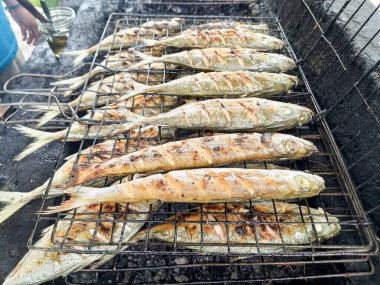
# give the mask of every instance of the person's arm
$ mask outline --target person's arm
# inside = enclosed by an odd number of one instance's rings
[[[36,44],[40,37],[40,34],[37,27],[34,16],[31,14],[15,0],[3,0],[7,6],[12,17],[17,23],[20,27],[23,36],[23,40],[30,44]]]

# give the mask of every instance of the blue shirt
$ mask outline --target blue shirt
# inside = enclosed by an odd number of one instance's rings
[[[0,2],[0,71],[2,71],[12,62],[16,55],[18,48],[17,41],[9,23],[7,18],[1,1]]]

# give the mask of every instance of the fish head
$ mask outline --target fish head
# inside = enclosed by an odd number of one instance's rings
[[[312,142],[296,137],[290,135],[280,134],[272,134],[273,147],[277,153],[282,154],[286,157],[290,156],[295,158],[304,157],[308,156],[318,151],[316,147]]]
[[[294,180],[295,186],[300,194],[305,194],[306,196],[319,194],[325,187],[325,182],[323,178],[317,175],[315,175],[304,172],[305,173],[300,173],[294,176]]]
[[[299,125],[301,125],[309,123],[312,119],[314,115],[314,112],[308,108],[300,106],[298,106],[299,110]]]
[[[339,219],[326,212],[322,209],[321,208],[315,209],[310,209],[311,214],[307,212],[303,213],[306,216],[310,215],[311,217],[312,215],[312,221],[314,225],[315,230],[316,238],[319,242],[322,242],[334,237],[338,235],[341,230],[341,227],[339,223]]]
[[[263,34],[259,34],[258,32],[257,36],[259,41],[266,50],[271,51],[278,51],[282,50],[285,46],[285,43],[281,40],[275,37]]]

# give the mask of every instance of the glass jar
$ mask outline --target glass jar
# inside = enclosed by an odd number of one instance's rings
[[[36,20],[38,28],[41,34],[46,37],[49,45],[56,57],[59,58],[59,56],[64,47],[69,36],[69,32],[75,18],[75,11],[68,7],[58,7],[50,9],[50,13],[52,21],[52,23],[43,23],[37,20]]]

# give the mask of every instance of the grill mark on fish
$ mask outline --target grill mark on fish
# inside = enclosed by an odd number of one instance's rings
[[[218,50],[214,50],[214,52],[218,61],[222,64],[227,65],[227,61],[216,51]]]
[[[225,43],[226,45],[226,40],[225,40],[223,35],[221,31],[219,30],[217,30],[217,32],[219,36],[219,37],[224,45]]]
[[[232,122],[232,120],[231,116],[227,109],[221,101],[220,101],[218,102],[221,107],[221,109],[220,109],[224,115],[226,119],[230,126]]]
[[[217,78],[214,77],[214,75],[209,73],[210,74],[207,74],[211,80],[212,82],[212,83],[218,92],[220,92],[219,85],[218,87],[218,82]]]
[[[255,110],[254,110],[247,105],[242,103],[243,102],[237,102],[237,104],[241,106],[246,112],[247,116],[248,117],[250,118],[252,122],[256,123],[258,122],[258,118],[257,118]]]
[[[207,56],[207,55],[203,49],[201,49],[199,50],[202,56],[202,58],[204,65],[208,67],[210,66],[210,62]]]
[[[205,114],[205,116],[208,120],[208,123],[211,123],[211,115],[208,110],[205,104],[201,104],[201,110],[203,110]]]

